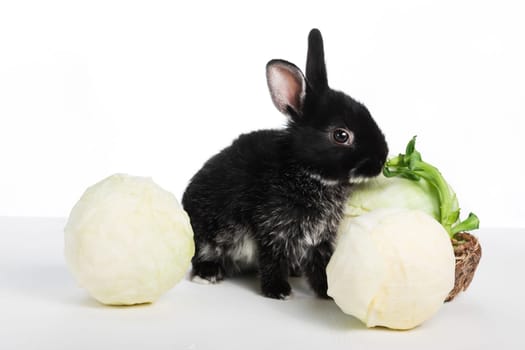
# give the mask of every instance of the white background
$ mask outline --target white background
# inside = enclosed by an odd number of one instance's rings
[[[275,110],[268,95],[263,68],[270,58],[284,58],[304,67],[307,31],[319,26],[324,36],[330,86],[345,91],[368,106],[385,133],[393,153],[403,151],[405,144],[414,133],[419,136],[418,146],[424,157],[439,167],[458,194],[464,212],[475,211],[485,227],[525,226],[523,163],[524,142],[522,120],[525,115],[525,12],[520,1],[386,1],[296,2],[273,1],[236,3],[225,1],[84,1],[1,1],[0,12],[0,215],[65,216],[86,187],[115,172],[150,176],[180,198],[188,180],[210,156],[230,143],[238,134],[257,129],[283,126],[285,118]]]

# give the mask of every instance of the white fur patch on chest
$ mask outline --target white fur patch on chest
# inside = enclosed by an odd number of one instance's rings
[[[236,244],[234,246],[229,253],[230,257],[235,261],[239,263],[247,265],[251,265],[255,262],[256,258],[256,242],[252,238],[247,235],[243,235],[243,238]]]
[[[327,229],[327,225],[325,220],[317,220],[313,222],[309,221],[310,220],[306,220],[300,224],[304,235],[304,239],[307,246],[315,246],[319,244],[323,240],[324,234]]]

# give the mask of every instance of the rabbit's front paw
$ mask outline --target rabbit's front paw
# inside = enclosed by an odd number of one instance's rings
[[[204,262],[199,262],[193,263],[193,269],[192,273],[193,277],[192,280],[199,283],[216,283],[224,279],[224,269],[221,264],[214,262],[206,261],[202,261]]]
[[[267,297],[277,299],[283,299],[281,300],[287,299],[290,295],[291,291],[291,287],[289,283],[285,280],[281,280],[275,279],[277,280],[268,281],[262,283],[262,293]]]

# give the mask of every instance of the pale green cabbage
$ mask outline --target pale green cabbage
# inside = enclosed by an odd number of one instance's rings
[[[387,208],[401,208],[422,210],[440,222],[451,238],[458,232],[476,229],[479,227],[479,220],[476,215],[472,213],[464,220],[460,221],[460,207],[455,193],[437,168],[422,160],[421,154],[415,148],[415,137],[413,137],[407,145],[405,154],[401,154],[388,160],[383,170],[383,175],[366,183],[357,186],[347,202],[345,213],[347,217],[355,217],[376,209]]]
[[[345,313],[355,316],[369,327],[381,326],[397,329],[409,329],[417,326],[434,315],[442,306],[455,281],[455,259],[452,245],[445,229],[434,218],[419,210],[391,209],[377,209],[353,219],[345,219],[339,229],[337,246],[326,269],[327,275],[328,293]]]
[[[434,189],[424,180],[415,181],[403,178],[395,177],[389,178],[381,175],[376,178],[372,179],[367,182],[356,185],[353,190],[352,194],[346,204],[345,211],[345,216],[355,217],[379,208],[401,208],[422,210],[434,218],[439,218],[439,202]]]
[[[154,301],[181,280],[187,271],[194,252],[193,233],[188,216],[177,201],[173,194],[163,189],[148,178],[116,174],[88,188],[72,210],[65,228],[65,254],[67,265],[79,284],[83,287],[97,300],[104,304],[125,305],[145,303]]]

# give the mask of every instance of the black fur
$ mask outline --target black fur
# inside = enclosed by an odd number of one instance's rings
[[[271,60],[267,66],[267,77],[272,98],[277,108],[289,116],[289,126],[282,130],[264,130],[242,135],[229,146],[206,162],[202,168],[192,179],[184,194],[182,202],[190,217],[195,236],[196,253],[192,261],[194,275],[215,283],[231,273],[255,267],[259,271],[263,295],[274,298],[285,298],[292,292],[287,280],[289,275],[304,273],[313,290],[321,297],[327,297],[326,266],[332,254],[336,231],[353,181],[379,175],[388,152],[385,138],[365,107],[343,93],[330,89],[327,84],[322,37],[319,31],[315,29],[310,32],[306,76],[293,64],[280,60]],[[347,144],[337,144],[334,139],[334,130],[341,128],[354,135]]]

